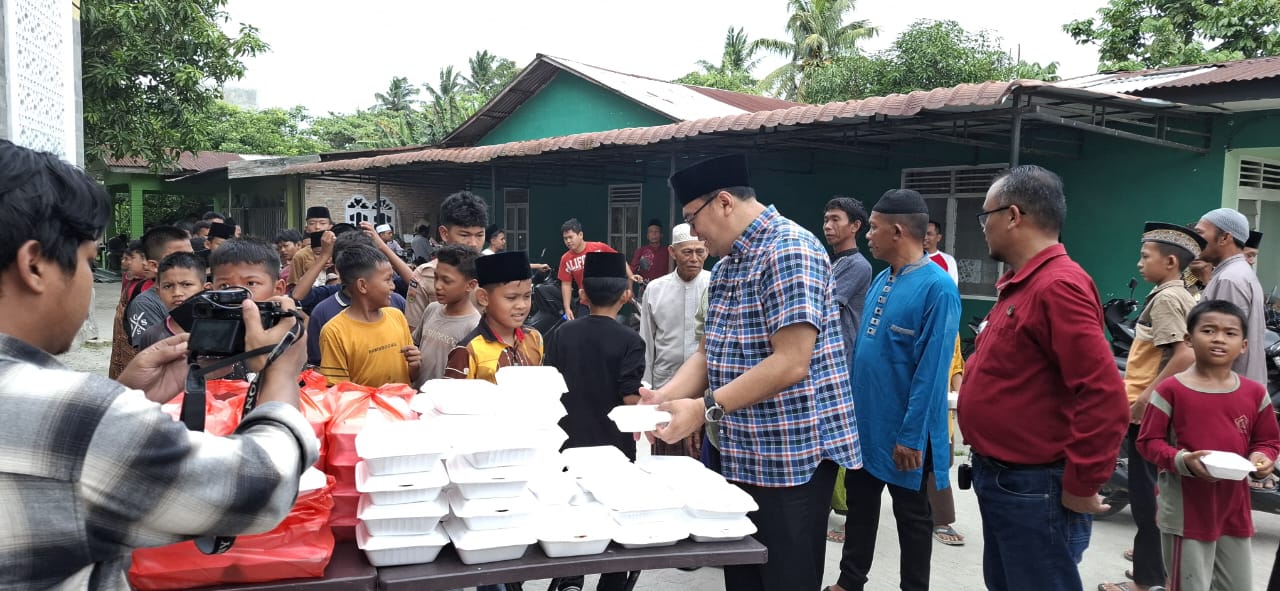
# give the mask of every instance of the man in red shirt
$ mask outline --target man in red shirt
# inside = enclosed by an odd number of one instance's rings
[[[634,253],[631,268],[647,283],[665,275],[669,272],[670,258],[668,248],[662,244],[663,232],[662,223],[657,219],[651,219],[647,226],[647,244],[636,249]]]
[[[569,250],[562,256],[557,276],[561,284],[563,309],[566,320],[573,320],[575,316],[572,303],[573,290],[579,288],[582,284],[585,255],[591,252],[599,252],[616,253],[617,251],[605,243],[584,241],[582,224],[575,218],[571,218],[562,224],[562,236],[565,245]],[[634,281],[644,280],[632,272],[631,267],[627,264],[627,275]]]
[[[1079,591],[1083,588],[1077,567],[1091,535],[1092,514],[1107,510],[1097,493],[1112,473],[1128,420],[1126,391],[1103,334],[1103,318],[1094,282],[1070,257],[1059,240],[1066,210],[1061,178],[1038,166],[1018,166],[999,176],[990,188],[978,216],[992,257],[1010,268],[996,285],[999,295],[968,362],[959,400],[958,417],[962,433],[974,452],[973,486],[980,505],[984,535],[984,577],[988,588],[997,591],[1028,588]]]

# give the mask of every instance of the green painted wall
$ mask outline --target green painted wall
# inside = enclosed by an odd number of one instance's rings
[[[571,74],[561,72],[539,92],[528,100],[479,141],[477,145],[488,145],[598,131],[669,124],[675,121],[639,105],[631,100],[611,92]]]

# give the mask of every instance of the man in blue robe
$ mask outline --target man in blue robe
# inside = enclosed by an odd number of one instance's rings
[[[851,379],[865,467],[847,471],[845,481],[849,511],[838,583],[830,590],[863,590],[873,561],[882,492],[888,485],[899,535],[901,589],[908,591],[929,589],[933,525],[924,471],[933,471],[938,488],[947,488],[949,471],[946,384],[961,306],[957,287],[946,272],[924,255],[923,242],[930,218],[922,195],[912,190],[890,190],[883,195],[871,212],[867,237],[872,256],[890,265],[877,276],[868,290],[856,343]]]

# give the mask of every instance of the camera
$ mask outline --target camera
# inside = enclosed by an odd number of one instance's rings
[[[249,290],[241,288],[209,290],[197,294],[173,311],[171,315],[177,323],[189,332],[188,351],[196,356],[211,357],[227,357],[245,352],[245,327],[241,304],[250,297]],[[291,317],[291,313],[282,309],[277,302],[256,302],[261,317],[263,329],[271,329],[281,319]]]

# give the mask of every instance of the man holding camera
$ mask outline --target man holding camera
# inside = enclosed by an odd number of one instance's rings
[[[0,501],[6,508],[0,515],[0,588],[127,589],[126,572],[132,550],[206,535],[233,535],[270,530],[287,514],[296,499],[299,474],[317,459],[317,445],[310,426],[298,411],[297,377],[305,357],[305,347],[296,343],[265,368],[265,358],[250,359],[250,368],[260,373],[259,406],[244,417],[235,435],[224,439],[192,432],[159,410],[157,402],[166,402],[183,389],[187,335],[174,336],[140,351],[117,381],[67,369],[53,355],[67,351],[87,313],[94,282],[90,265],[96,254],[95,243],[110,217],[110,199],[102,187],[82,172],[52,156],[0,141],[0,211],[11,223],[0,225],[0,306],[24,312],[0,316],[0,414],[6,422],[0,433]],[[297,322],[292,317],[263,332],[257,307],[248,301],[243,309],[247,350],[278,344]],[[294,308],[287,299],[275,298],[283,309]]]

